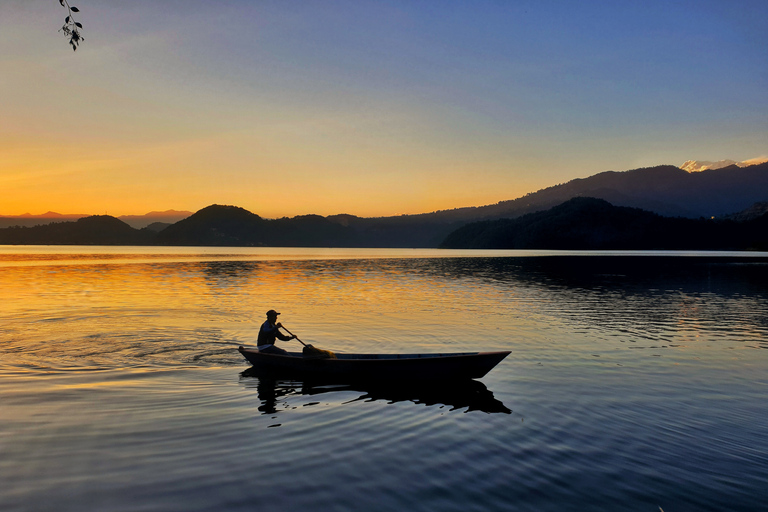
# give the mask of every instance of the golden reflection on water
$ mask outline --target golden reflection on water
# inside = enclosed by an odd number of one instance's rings
[[[327,262],[305,261],[193,261],[141,263],[84,263],[59,265],[55,259],[45,265],[0,267],[0,282],[6,298],[0,304],[6,337],[2,349],[4,362],[36,369],[41,364],[57,369],[71,368],[210,363],[243,364],[239,356],[231,352],[232,346],[255,343],[255,334],[268,308],[283,310],[282,322],[306,341],[343,350],[365,348],[376,351],[443,349],[445,344],[456,344],[455,330],[446,340],[440,315],[451,314],[449,307],[437,311],[432,297],[437,290],[444,302],[449,294],[462,295],[461,289],[426,283],[419,276],[397,280],[398,268],[387,263],[380,269],[364,260]],[[467,300],[455,300],[455,316],[466,314]],[[413,326],[408,333],[395,334],[406,324]]]
[[[0,307],[4,338],[0,351],[4,363],[32,367],[74,368],[188,364],[192,365],[243,364],[231,347],[255,344],[255,335],[267,309],[282,311],[281,321],[305,342],[336,351],[406,352],[514,349],[517,360],[586,357],[621,366],[639,358],[626,350],[645,350],[649,356],[680,357],[681,351],[695,349],[699,358],[749,357],[749,350],[766,347],[766,291],[753,276],[765,276],[765,265],[755,258],[751,269],[716,264],[691,277],[680,276],[680,270],[696,259],[558,258],[431,257],[431,251],[276,249],[166,248],[46,248],[36,251],[0,250],[0,285],[5,295]]]

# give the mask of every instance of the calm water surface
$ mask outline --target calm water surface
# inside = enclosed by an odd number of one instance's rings
[[[33,247],[0,247],[0,511],[117,511],[310,510],[329,511],[599,511],[765,511],[768,482],[768,254],[498,252],[394,250]],[[485,378],[452,386],[318,386],[256,375],[236,351],[238,345],[253,345],[266,309],[282,311],[281,321],[304,341],[336,351],[393,352],[509,350],[513,353]]]

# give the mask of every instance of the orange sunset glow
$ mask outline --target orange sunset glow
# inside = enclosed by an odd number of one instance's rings
[[[213,203],[237,205],[268,218],[305,214],[385,216],[491,204],[594,173],[698,160],[747,159],[768,154],[768,100],[765,94],[765,35],[755,16],[722,2],[709,6],[610,6],[557,4],[525,7],[510,4],[454,5],[355,2],[326,5],[298,2],[290,10],[281,5],[246,2],[164,4],[83,2],[78,13],[85,39],[74,53],[58,29],[65,12],[55,1],[6,1],[0,7],[0,32],[3,36],[0,124],[0,215],[59,213],[127,215],[170,209],[195,211]]]

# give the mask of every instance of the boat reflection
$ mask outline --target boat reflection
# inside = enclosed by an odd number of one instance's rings
[[[355,392],[361,395],[345,403],[364,401],[382,401],[393,403],[408,401],[429,406],[440,405],[448,406],[452,410],[481,411],[487,413],[501,413],[510,414],[511,410],[493,395],[481,381],[469,379],[435,382],[402,382],[358,381],[347,383],[324,381],[299,380],[286,377],[254,367],[241,372],[241,381],[247,387],[256,387],[261,404],[259,410],[264,414],[273,414],[278,412],[278,406],[288,397],[294,395],[314,395],[339,392]]]

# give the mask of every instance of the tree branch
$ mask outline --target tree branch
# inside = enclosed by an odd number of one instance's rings
[[[75,20],[73,13],[79,13],[79,9],[74,6],[70,6],[68,0],[59,0],[61,6],[67,8],[68,14],[65,19],[65,23],[59,31],[64,33],[65,37],[69,37],[69,43],[74,51],[76,51],[80,43],[84,39],[81,34],[82,24]]]

